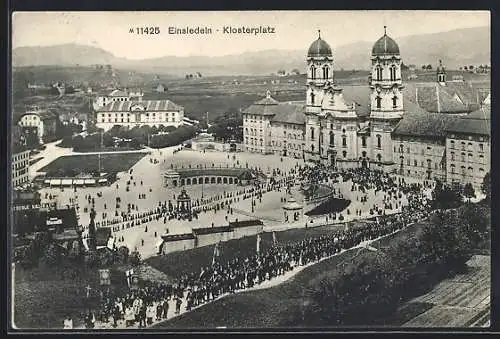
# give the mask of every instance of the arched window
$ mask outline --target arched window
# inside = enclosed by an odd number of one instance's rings
[[[465,154],[463,151],[461,154],[461,161],[464,162],[465,162]]]
[[[429,159],[427,159],[427,165],[428,169],[431,169],[432,168],[431,164],[432,166],[431,160]]]
[[[466,174],[466,167],[465,166],[461,166],[461,173],[464,177]]]
[[[311,140],[314,140],[315,138],[314,131],[314,127],[312,127],[310,128]]]
[[[329,77],[329,68],[326,64],[324,67],[323,65],[323,77],[324,79],[328,79]]]
[[[362,154],[363,159],[365,156],[366,158],[366,153],[367,155],[366,151],[363,151]]]
[[[377,154],[377,156],[376,157],[378,162],[381,162],[382,157],[381,154]]]
[[[342,154],[345,159],[347,156],[347,152],[345,151],[343,151]]]
[[[260,139],[260,146],[263,146],[263,141],[264,140]]]
[[[397,108],[397,102],[398,98],[395,96],[392,98],[393,108]]]
[[[381,148],[381,135],[378,135],[376,136],[377,140],[377,147],[380,148]]]
[[[454,174],[455,174],[455,166],[453,163],[451,166],[451,173]]]
[[[315,96],[313,92],[312,91],[310,95],[311,99],[311,105],[314,105],[315,103]]]
[[[342,138],[342,146],[345,147],[347,146],[347,139],[345,135],[343,135]]]
[[[376,108],[379,109],[381,108],[381,99],[382,101],[381,97],[378,96],[375,98],[376,102]]]
[[[402,143],[399,147],[399,152],[402,153],[404,152],[404,147]]]
[[[330,138],[329,142],[331,146],[334,146],[334,133],[332,132],[330,132]]]
[[[313,81],[316,77],[316,70],[315,66],[311,66],[310,70],[311,76],[310,76],[312,80],[313,78]]]
[[[314,152],[314,148],[315,148],[313,143],[311,146],[311,152]]]
[[[390,79],[391,81],[395,81],[396,79],[396,66],[394,65],[393,64],[390,68]]]
[[[382,67],[381,69],[380,65],[377,65],[375,69],[376,76],[376,80],[380,81],[381,79],[382,81]]]
[[[362,136],[361,139],[362,143],[362,147],[366,147],[366,136]]]
[[[455,153],[453,152],[450,153],[451,157],[451,160],[454,161],[455,159]]]

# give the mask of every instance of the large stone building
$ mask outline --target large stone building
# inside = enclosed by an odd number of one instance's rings
[[[183,123],[184,119],[184,108],[176,104],[169,100],[155,100],[135,101],[126,100],[122,101],[113,101],[107,104],[96,112],[96,126],[106,131],[110,129],[115,125],[126,126],[131,128],[144,125],[153,126],[173,126],[177,127]]]
[[[57,114],[50,110],[41,110],[37,107],[34,107],[27,110],[20,118],[17,124],[23,131],[23,133],[33,131],[35,131],[40,143],[44,143],[43,142],[44,137],[50,137],[55,135],[57,127],[57,121],[58,119]]]
[[[307,55],[307,79],[305,103],[281,103],[272,98],[269,92],[265,98],[255,103],[243,111],[244,149],[249,152],[272,153],[290,156],[302,157],[306,160],[320,161],[337,169],[361,167],[374,168],[431,182],[437,179],[448,182],[472,183],[477,189],[490,168],[489,152],[490,144],[490,105],[482,105],[486,98],[467,84],[448,84],[443,64],[436,70],[436,82],[415,89],[415,100],[405,100],[408,96],[401,75],[402,58],[397,43],[385,33],[373,46],[370,59],[371,69],[368,86],[340,86],[335,82],[333,53],[328,43],[320,37],[310,45]],[[459,162],[453,157],[452,144],[471,144],[472,156],[461,157]]]

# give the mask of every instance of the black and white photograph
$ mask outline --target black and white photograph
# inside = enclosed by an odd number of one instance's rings
[[[14,12],[11,17],[10,191],[8,238],[10,245],[10,327],[14,330],[79,332],[252,330],[377,329],[462,329],[491,327],[491,27],[489,11],[386,10],[302,11],[134,11]]]

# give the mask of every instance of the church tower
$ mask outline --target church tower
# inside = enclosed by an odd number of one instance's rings
[[[371,92],[370,111],[371,134],[373,160],[381,169],[388,165],[392,165],[393,158],[391,132],[403,116],[404,111],[403,100],[403,88],[401,70],[402,61],[397,43],[387,35],[386,26],[384,26],[384,35],[376,41],[372,49],[371,63],[372,65],[372,72],[370,78],[370,88]]]
[[[333,57],[332,50],[328,43],[321,38],[320,30],[318,33],[318,39],[313,42],[309,48],[306,60],[307,66],[306,113],[306,120],[305,147],[304,152],[307,159],[315,158],[319,155],[320,145],[320,123],[319,118],[327,84],[332,84],[334,80],[333,63]]]
[[[442,60],[439,60],[439,65],[436,72],[437,74],[437,81],[441,86],[445,86],[446,84],[446,71],[442,63]]]

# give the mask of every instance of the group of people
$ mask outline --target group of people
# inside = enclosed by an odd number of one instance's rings
[[[423,198],[414,190],[409,192],[409,203],[400,214],[378,216],[367,222],[353,224],[344,230],[314,237],[307,237],[303,240],[285,243],[274,242],[272,246],[263,248],[251,255],[234,258],[226,262],[214,260],[213,265],[204,267],[200,271],[182,275],[173,284],[145,282],[145,286],[122,296],[104,296],[97,317],[98,326],[116,326],[120,319],[124,320],[126,326],[146,326],[168,317],[169,303],[173,303],[175,308],[174,314],[180,313],[182,306],[187,312],[193,308],[211,301],[222,295],[250,288],[291,271],[297,267],[316,262],[359,244],[364,241],[371,240],[396,231],[427,216],[428,206]]]

